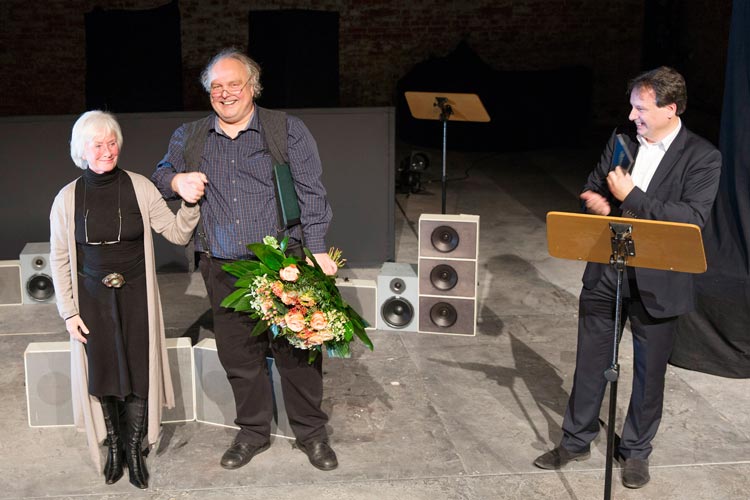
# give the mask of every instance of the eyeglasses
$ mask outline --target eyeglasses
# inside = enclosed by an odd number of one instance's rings
[[[89,241],[87,227],[88,210],[85,211],[84,218],[85,244],[95,246],[103,245],[107,245],[120,244],[121,240],[122,218],[120,208],[118,207],[119,226],[117,240],[115,241],[105,241],[93,242]]]
[[[230,95],[237,96],[241,93],[245,86],[249,83],[250,79],[248,79],[244,84],[236,83],[238,82],[229,83],[226,88],[220,85],[215,85],[211,87],[210,92],[211,97],[221,97],[225,91]]]
[[[118,213],[119,225],[117,239],[116,241],[105,241],[93,242],[89,241],[87,225],[87,221],[89,213],[88,209],[86,209],[86,203],[87,195],[86,183],[84,180],[84,202],[83,206],[84,214],[84,227],[85,241],[86,245],[97,246],[119,244],[121,240],[122,220],[120,198],[121,184],[119,176],[118,178]]]

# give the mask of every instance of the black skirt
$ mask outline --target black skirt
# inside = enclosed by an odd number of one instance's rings
[[[112,396],[122,399],[131,394],[144,399],[148,397],[149,359],[148,316],[145,269],[141,261],[141,267],[124,274],[126,283],[120,288],[107,288],[100,279],[110,272],[89,270],[85,273],[78,272],[79,305],[81,317],[89,330],[85,346],[88,360],[88,376],[89,394],[99,397]]]

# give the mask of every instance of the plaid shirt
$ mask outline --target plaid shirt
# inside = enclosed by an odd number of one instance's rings
[[[271,155],[267,147],[258,118],[258,113],[254,112],[248,126],[233,140],[220,130],[217,118],[207,137],[199,170],[207,176],[208,182],[201,204],[201,216],[211,254],[221,259],[246,259],[252,255],[246,247],[247,243],[260,242],[266,235],[277,236],[279,224]],[[301,210],[301,223],[289,231],[290,238],[300,240],[303,232],[305,245],[313,254],[327,251],[324,239],[332,214],[321,179],[322,168],[316,144],[308,129],[298,117],[287,116],[289,161]],[[175,131],[171,138],[167,154],[158,165],[151,179],[166,199],[178,199],[178,195],[171,190],[171,182],[175,174],[187,171],[183,155],[185,135],[185,125]],[[196,250],[204,250],[203,242],[196,238]]]

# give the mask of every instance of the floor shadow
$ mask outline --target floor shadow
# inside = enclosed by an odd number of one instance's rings
[[[557,367],[548,361],[516,336],[508,332],[515,368],[482,363],[446,361],[432,358],[432,361],[451,367],[483,373],[487,379],[495,381],[498,385],[507,388],[512,394],[517,406],[537,438],[533,448],[541,450],[547,449],[549,443],[558,443],[561,437],[560,425],[569,395],[563,387],[563,380]],[[519,383],[523,384],[531,395],[539,412],[544,416],[547,428],[546,435],[535,422],[517,389]]]

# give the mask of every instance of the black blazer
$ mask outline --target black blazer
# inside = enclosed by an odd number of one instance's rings
[[[626,143],[635,158],[639,146],[633,125],[615,130],[610,138],[597,166],[589,176],[583,189],[597,192],[609,199],[613,216],[621,215],[645,219],[695,224],[703,228],[710,214],[718,188],[721,168],[721,154],[712,144],[688,130],[684,124],[660,163],[645,193],[636,186],[622,203],[613,198],[607,186],[606,177],[612,167],[611,163],[616,133],[622,133],[626,138]],[[655,318],[666,318],[686,313],[694,308],[693,274],[639,268],[635,268],[635,274],[642,302],[648,313]],[[597,283],[608,265],[589,263],[583,277],[583,286],[591,290]]]

